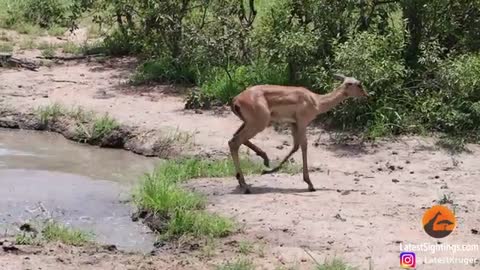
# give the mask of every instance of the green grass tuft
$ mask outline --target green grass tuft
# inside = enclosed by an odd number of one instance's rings
[[[52,122],[56,121],[61,116],[65,115],[65,109],[58,103],[53,103],[55,104],[44,106],[42,106],[36,109],[36,113],[40,120],[40,121],[43,125],[47,125]]]
[[[14,48],[12,44],[8,42],[4,42],[0,41],[0,52],[6,53],[10,53],[13,52]]]
[[[101,139],[109,135],[114,130],[120,126],[116,120],[112,118],[107,114],[105,114],[105,115],[101,117],[96,119],[93,125],[92,134],[92,140],[96,141]]]
[[[38,245],[40,244],[40,240],[32,234],[22,233],[15,235],[15,244],[20,245]]]
[[[208,213],[203,211],[187,210],[182,210],[183,206],[177,210],[169,222],[165,235],[167,238],[184,235],[190,235],[196,237],[224,237],[230,234],[234,226],[233,221],[215,214]]]
[[[216,268],[218,270],[254,270],[255,268],[252,262],[248,260],[244,259],[238,259],[238,260],[221,265]]]
[[[192,192],[186,190],[180,186],[181,183],[190,179],[206,177],[224,177],[234,175],[235,170],[231,159],[213,160],[207,160],[196,158],[186,158],[178,160],[167,160],[155,169],[152,173],[145,175],[143,182],[134,193],[134,199],[139,208],[145,210],[152,212],[161,217],[168,223],[165,230],[162,232],[165,237],[170,238],[185,235],[191,235],[197,237],[205,236],[218,237],[227,236],[232,230],[234,225],[230,220],[203,211],[206,203],[205,198],[199,194]],[[260,173],[263,168],[263,164],[247,160],[241,160],[242,168],[245,174]],[[287,166],[286,171],[294,171]]]
[[[60,242],[68,245],[79,246],[83,246],[91,242],[91,235],[88,234],[82,231],[70,228],[52,221],[48,221],[42,231],[43,238],[49,242]]]
[[[244,255],[248,255],[248,254],[253,252],[254,247],[253,244],[247,241],[240,241],[239,244],[238,248],[238,252]]]
[[[355,270],[358,268],[351,267],[346,264],[346,263],[339,259],[334,259],[330,262],[325,262],[325,263],[321,265],[317,265],[316,270]]]

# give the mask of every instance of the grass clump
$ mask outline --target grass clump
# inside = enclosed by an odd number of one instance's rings
[[[93,125],[92,132],[92,140],[98,140],[109,135],[112,131],[116,129],[120,126],[116,120],[112,118],[107,114],[105,114],[105,115],[101,117],[96,119]]]
[[[20,227],[21,232],[15,235],[15,243],[18,245],[42,245],[43,243],[58,242],[69,245],[78,246],[83,246],[92,242],[92,234],[65,226],[53,220],[43,220],[45,221],[35,222],[39,229],[38,230],[28,223],[24,224]]]
[[[39,245],[40,243],[40,241],[35,235],[26,233],[20,233],[15,236],[15,243],[18,245]]]
[[[53,122],[57,120],[57,119],[65,114],[65,110],[62,105],[58,103],[53,103],[55,104],[44,106],[40,106],[42,107],[37,108],[36,113],[42,125],[47,126],[48,124]]]
[[[450,153],[454,153],[468,152],[468,150],[466,147],[467,140],[465,137],[453,136],[442,136],[436,143],[438,146],[450,152]]]
[[[180,208],[180,210],[175,212],[173,217],[169,222],[165,235],[167,238],[184,235],[190,235],[196,237],[224,237],[230,234],[234,226],[233,221],[215,214],[208,213],[204,211],[184,210]]]
[[[219,270],[254,270],[255,268],[252,262],[248,260],[244,259],[238,259],[235,261],[226,263],[217,267],[216,269]]]
[[[13,52],[14,48],[12,44],[8,42],[1,42],[0,40],[0,53],[9,53]]]
[[[252,252],[254,248],[253,244],[247,241],[240,241],[238,247],[238,252],[244,255],[246,255]]]
[[[102,117],[96,118],[81,111],[73,112],[71,116],[77,119],[76,126],[77,124],[76,133],[76,137],[78,141],[86,143],[86,142],[95,144],[99,142],[104,138],[108,136],[116,129],[120,126],[118,122],[107,114],[103,115]]]
[[[325,263],[320,265],[320,264],[316,266],[315,270],[356,270],[358,269],[347,265],[346,263],[339,259],[334,259],[330,262],[325,262]]]
[[[83,246],[89,243],[91,239],[90,235],[82,231],[70,228],[55,222],[50,221],[45,224],[45,226],[42,231],[42,235],[44,239],[48,242],[60,242],[68,245],[79,246]]]
[[[205,198],[197,193],[187,191],[180,186],[181,183],[194,178],[209,177],[224,177],[234,175],[235,170],[231,159],[213,160],[207,160],[196,158],[186,158],[178,160],[168,160],[163,163],[153,172],[145,176],[143,182],[135,192],[134,197],[136,203],[139,208],[153,214],[167,224],[159,229],[158,229],[163,236],[167,238],[172,238],[187,235],[191,235],[197,237],[207,236],[214,237],[220,237],[228,235],[234,227],[233,222],[220,216],[203,211],[206,204]],[[259,163],[248,160],[241,160],[242,168],[246,174],[258,173],[262,171],[263,165]]]
[[[51,104],[53,105],[42,106],[36,109],[37,116],[41,124],[46,127],[58,120],[61,117],[65,117],[72,122],[76,126],[74,140],[85,143],[97,144],[101,142],[103,138],[107,137],[115,130],[119,128],[120,124],[115,119],[111,118],[108,114],[98,117],[93,112],[84,110],[83,108],[79,107],[72,109],[67,109],[58,103]]]
[[[153,213],[161,218],[166,222],[166,226],[160,232],[164,238],[173,238],[188,235],[196,237],[222,237],[227,235],[232,231],[234,226],[233,222],[220,216],[203,211],[205,207],[206,202],[204,197],[194,192],[187,191],[178,184],[189,179],[205,176],[209,176],[222,175],[222,163],[218,164],[212,161],[206,161],[198,159],[185,159],[177,161],[170,160],[159,166],[153,173],[146,175],[142,184],[134,195],[135,200],[139,208],[146,210]]]

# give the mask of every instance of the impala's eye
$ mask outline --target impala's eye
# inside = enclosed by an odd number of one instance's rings
[[[352,86],[352,83],[346,83],[347,86]]]
[[[358,86],[361,90],[363,88],[362,84],[358,84]]]

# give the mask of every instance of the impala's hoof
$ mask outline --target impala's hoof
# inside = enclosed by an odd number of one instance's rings
[[[265,159],[264,162],[264,166],[266,167],[270,167],[270,161],[267,159]]]
[[[314,186],[310,187],[307,189],[311,192],[315,192],[317,190],[313,187]]]
[[[247,188],[244,190],[244,194],[251,194],[251,192],[249,188]]]

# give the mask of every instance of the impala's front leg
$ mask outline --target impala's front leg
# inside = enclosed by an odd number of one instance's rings
[[[315,189],[310,179],[309,174],[308,168],[307,153],[307,148],[308,144],[307,142],[306,133],[304,132],[302,137],[301,138],[301,150],[302,154],[303,170],[303,179],[308,185],[308,190],[313,192]]]

